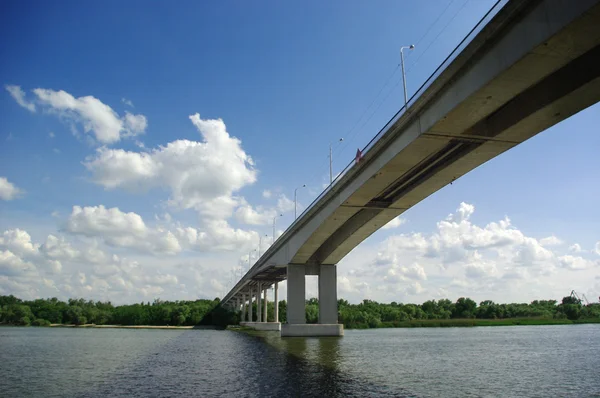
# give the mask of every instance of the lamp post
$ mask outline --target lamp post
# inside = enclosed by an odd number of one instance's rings
[[[403,81],[404,94],[405,104],[405,108],[407,105],[407,100],[408,102],[407,95],[406,77],[405,75],[404,60],[403,49],[407,49],[412,50],[416,47],[413,45],[409,45],[411,46],[402,46],[400,50],[401,54],[401,65]]]
[[[294,210],[295,220],[297,217],[297,191],[298,189],[306,187],[305,183],[304,185],[303,183],[302,187],[295,188],[294,193]]]
[[[330,178],[330,185],[333,181],[332,162],[332,145],[330,142],[329,149],[329,160]],[[344,138],[340,138],[338,142],[342,142]]]
[[[275,227],[276,221],[278,217],[282,217],[283,215],[284,214],[279,214],[279,215],[274,217],[273,220],[273,244],[275,240]]]
[[[259,241],[258,254],[258,258],[262,257],[261,256],[262,239],[263,236],[259,234]],[[266,237],[268,237],[268,236],[266,233],[264,236]]]
[[[252,253],[256,251],[256,249],[249,251],[248,266],[248,271],[250,271],[251,267],[251,257]]]

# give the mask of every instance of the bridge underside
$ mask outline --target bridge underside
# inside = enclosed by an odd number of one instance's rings
[[[600,6],[597,0],[580,0],[576,2],[563,0],[523,0],[509,2],[454,60],[431,85],[382,136],[365,155],[364,159],[341,178],[321,200],[299,219],[292,229],[281,237],[254,269],[226,299],[239,299],[251,289],[268,287],[288,278],[288,324],[291,310],[292,324],[304,324],[304,291],[300,299],[300,283],[304,289],[304,275],[322,275],[322,267],[333,266],[366,238],[393,219],[432,194],[475,168],[600,100]],[[335,282],[319,292],[328,297],[327,291],[336,289]],[[337,323],[337,306],[334,319],[327,314],[327,322]],[[333,311],[332,307],[323,309],[324,314]]]

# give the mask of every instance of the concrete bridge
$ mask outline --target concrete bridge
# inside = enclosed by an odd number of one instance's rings
[[[400,111],[363,151],[363,159],[347,168],[278,239],[224,298],[222,303],[241,311],[244,321],[249,314],[252,321],[252,307],[247,305],[256,299],[259,322],[248,322],[248,326],[264,330],[281,330],[281,336],[343,336],[343,326],[338,324],[336,280],[336,264],[357,245],[384,225],[422,200],[471,170],[600,100],[600,0],[512,0],[505,5],[453,55],[409,103],[407,108]],[[319,275],[319,324],[305,324],[305,275]],[[287,324],[279,325],[277,312],[278,282],[287,279]],[[275,322],[266,322],[267,289],[274,285]]]

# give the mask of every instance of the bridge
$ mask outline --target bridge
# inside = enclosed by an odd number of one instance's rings
[[[336,264],[357,245],[387,223],[430,195],[473,169],[600,100],[600,0],[511,0],[473,30],[415,95],[363,150],[363,159],[348,166],[338,177],[271,246],[223,299],[222,303],[240,312],[245,325],[261,330],[281,330],[281,336],[343,336],[343,325],[338,324]],[[305,275],[318,275],[319,324],[305,324]],[[287,279],[287,323],[280,325],[278,317],[278,282]],[[275,322],[266,322],[267,290],[274,287]],[[257,304],[258,322],[252,322],[252,300]]]

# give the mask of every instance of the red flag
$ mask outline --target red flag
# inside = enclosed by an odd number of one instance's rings
[[[362,158],[362,153],[360,149],[357,149],[356,157],[355,158],[355,162],[358,163],[362,160],[363,156]]]

